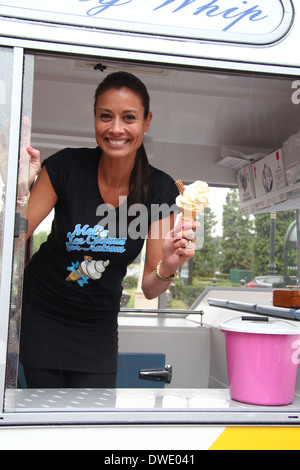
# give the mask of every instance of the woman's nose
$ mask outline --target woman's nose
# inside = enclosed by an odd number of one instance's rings
[[[122,132],[123,131],[122,120],[118,118],[115,118],[112,122],[112,124],[111,129],[113,133],[118,134]]]

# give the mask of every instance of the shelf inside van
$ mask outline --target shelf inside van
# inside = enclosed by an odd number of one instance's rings
[[[278,307],[274,307],[273,305],[249,303],[235,301],[225,300],[227,299],[222,300],[214,298],[209,298],[208,301],[209,305],[213,306],[217,306],[222,308],[226,308],[232,310],[237,310],[241,312],[247,312],[270,316],[270,317],[274,317],[300,321],[300,310],[291,309]]]

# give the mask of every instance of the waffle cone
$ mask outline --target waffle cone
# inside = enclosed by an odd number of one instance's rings
[[[82,276],[86,276],[86,275],[82,269],[80,265],[78,269],[79,270],[77,270],[79,274],[80,276],[81,274],[80,278]]]
[[[195,219],[197,214],[197,210],[196,209],[186,208],[182,208],[182,224],[184,224],[188,222],[193,222]]]
[[[80,274],[76,271],[72,272],[71,273],[67,278],[66,281],[74,281],[72,282],[79,280],[81,278]]]

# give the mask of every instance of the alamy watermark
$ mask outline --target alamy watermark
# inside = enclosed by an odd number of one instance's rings
[[[143,204],[136,203],[128,207],[128,201],[127,197],[121,196],[119,199],[119,206],[116,208],[109,204],[103,204],[99,205],[96,211],[96,216],[99,217],[98,227],[98,233],[101,238],[109,237],[112,238],[125,239],[129,238],[133,240],[144,239],[148,238],[149,228],[151,225],[151,239],[163,239],[167,238],[170,231],[174,228],[171,215],[178,214],[179,210],[175,203],[171,206],[166,203],[160,204],[151,204],[150,208]],[[198,227],[195,231],[195,239],[196,249],[202,249],[204,242],[204,211],[196,215],[196,220],[198,222]],[[183,236],[181,214],[175,219],[176,238]],[[163,220],[162,225],[154,224],[159,220]]]
[[[300,80],[295,80],[292,84],[291,88],[295,90],[292,94],[291,100],[294,105],[299,105],[300,103]]]
[[[99,205],[96,211],[96,216],[100,218],[98,225],[103,227],[107,227],[110,236],[114,237],[125,238],[129,237],[133,240],[142,239],[146,238],[149,230],[148,227],[154,222],[160,219],[169,220],[172,214],[178,212],[178,208],[175,203],[171,206],[165,203],[160,205],[158,204],[152,204],[149,212],[147,205],[138,203],[131,205],[128,209],[127,197],[120,196],[119,199],[119,205],[117,209],[113,205],[107,204],[103,204]],[[158,239],[162,237],[165,238],[172,228],[170,224],[164,224],[163,229],[164,233],[160,234],[159,231],[153,233],[151,238]]]

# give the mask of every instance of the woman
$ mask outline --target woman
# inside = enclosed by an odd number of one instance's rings
[[[193,226],[179,227],[164,235],[174,224],[173,206],[178,193],[173,180],[167,175],[149,165],[143,144],[144,135],[148,132],[152,117],[149,107],[149,95],[143,83],[133,75],[119,71],[108,76],[96,90],[94,107],[96,140],[98,145],[97,149],[66,149],[47,159],[32,191],[28,203],[29,236],[55,206],[55,216],[50,237],[31,260],[25,270],[20,357],[29,388],[103,388],[114,387],[116,382],[118,346],[117,319],[122,291],[122,282],[127,267],[137,257],[147,236],[148,240],[142,288],[147,299],[156,298],[169,287],[179,267],[194,255]],[[168,217],[153,217],[152,206],[165,203],[171,208]],[[134,216],[136,208],[140,208],[147,217],[145,230],[145,220]],[[28,147],[31,160],[36,165],[38,151]]]

